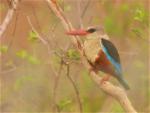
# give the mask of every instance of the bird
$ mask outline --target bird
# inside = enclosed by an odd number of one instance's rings
[[[110,41],[109,37],[105,32],[104,28],[103,27],[95,26],[91,26],[93,27],[89,27],[86,29],[79,29],[71,30],[65,33],[67,34],[67,35],[84,37],[83,49],[88,61],[95,71],[95,72],[99,72],[99,71],[103,72],[108,76],[105,76],[103,77],[101,82],[103,83],[103,81],[108,81],[110,77],[111,76],[115,77],[126,90],[130,89],[128,84],[124,78],[122,70],[122,67],[119,54],[117,49],[115,45]]]

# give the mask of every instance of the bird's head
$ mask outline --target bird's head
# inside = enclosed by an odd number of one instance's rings
[[[93,27],[88,27],[86,30],[87,33],[90,34],[95,33],[102,34],[106,33],[104,32],[104,28],[100,26],[95,26]]]
[[[74,36],[86,36],[95,34],[99,34],[103,35],[104,33],[104,28],[99,26],[95,26],[93,27],[89,27],[86,29],[78,29],[67,32],[66,34]]]

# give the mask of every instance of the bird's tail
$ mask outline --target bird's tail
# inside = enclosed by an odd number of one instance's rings
[[[127,90],[131,89],[130,88],[126,81],[121,77],[118,78],[118,79],[122,86]]]

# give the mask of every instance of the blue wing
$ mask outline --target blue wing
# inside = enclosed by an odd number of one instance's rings
[[[106,56],[108,59],[112,64],[115,68],[117,73],[120,75],[122,72],[121,66],[120,63],[120,58],[117,50],[113,43],[108,40],[102,38],[101,40],[102,48],[102,49],[106,55]]]

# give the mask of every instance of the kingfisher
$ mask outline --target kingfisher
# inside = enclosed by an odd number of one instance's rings
[[[97,27],[89,27],[86,29],[81,29],[69,31],[67,33],[68,35],[84,37],[83,49],[86,57],[92,68],[96,72],[101,71],[105,73],[107,75],[102,78],[101,82],[106,81],[108,81],[110,77],[111,76],[115,77],[126,90],[130,88],[129,87],[126,81],[123,76],[122,72],[122,68],[119,54],[117,49],[114,44],[110,41],[108,36],[105,32],[103,27],[95,26]]]

